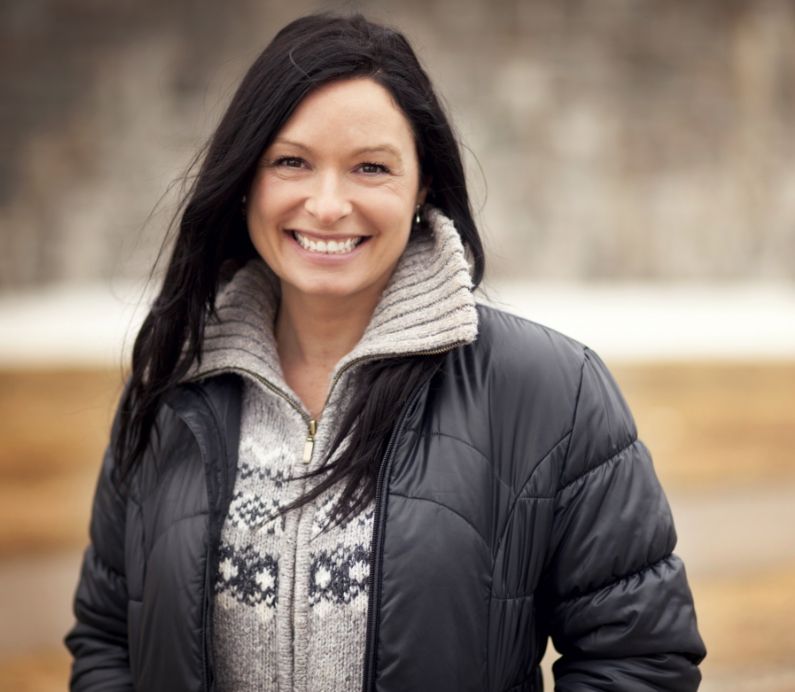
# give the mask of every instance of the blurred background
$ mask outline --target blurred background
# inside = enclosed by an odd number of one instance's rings
[[[87,533],[91,494],[131,344],[153,287],[146,281],[182,188],[181,175],[216,123],[243,72],[280,26],[301,14],[318,9],[358,10],[404,29],[444,97],[463,142],[474,204],[486,242],[489,264],[483,298],[587,342],[605,358],[623,389],[670,498],[707,648],[702,690],[795,691],[795,396],[795,20],[792,0],[441,0],[331,3],[263,0],[189,1],[9,0],[0,5],[0,415],[0,690],[64,690],[70,662],[60,640],[71,624],[71,601]]]

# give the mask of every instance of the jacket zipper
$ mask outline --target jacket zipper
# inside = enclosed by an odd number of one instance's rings
[[[364,665],[363,692],[368,692],[374,688],[375,656],[375,635],[377,624],[376,609],[381,606],[376,597],[376,579],[378,579],[378,597],[380,597],[380,569],[383,547],[383,531],[384,501],[383,484],[386,476],[387,468],[390,464],[396,438],[400,434],[409,406],[406,406],[402,412],[398,423],[395,427],[389,441],[377,475],[374,508],[373,533],[371,546],[370,565],[370,570],[368,578],[368,602]]]
[[[209,535],[202,612],[202,633],[203,691],[210,692],[214,689],[212,644],[210,640],[210,635],[213,628],[212,584],[217,556],[217,538],[220,539],[220,527],[219,536],[215,537],[212,519],[216,509],[210,506],[208,517],[208,531]],[[214,407],[205,392],[197,386],[195,392],[209,413],[213,423],[213,431],[216,437],[217,449],[221,457],[219,468],[226,469],[229,461],[226,457],[226,445],[222,433],[222,428]],[[207,460],[208,467],[210,462]]]
[[[362,692],[375,692],[376,652],[376,638],[382,581],[381,571],[383,554],[386,497],[383,489],[394,454],[395,445],[401,434],[409,413],[414,406],[426,384],[421,384],[412,394],[404,407],[392,432],[377,474],[374,506],[373,533],[370,558],[370,570],[368,578],[368,604],[364,664]],[[445,349],[439,349],[434,353],[441,354],[456,346]],[[425,351],[424,355],[431,354]]]

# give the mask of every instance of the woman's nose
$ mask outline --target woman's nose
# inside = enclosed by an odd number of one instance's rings
[[[305,209],[321,224],[327,226],[350,214],[352,210],[352,205],[345,195],[340,182],[336,176],[330,175],[324,175],[319,181],[305,201]]]

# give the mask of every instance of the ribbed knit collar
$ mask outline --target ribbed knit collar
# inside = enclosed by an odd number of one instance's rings
[[[471,289],[471,278],[462,243],[452,221],[435,209],[429,209],[426,217],[433,233],[412,238],[397,265],[361,339],[353,349],[338,362],[332,374],[332,381],[355,362],[386,357],[442,351],[474,340],[477,333],[477,313]],[[274,334],[274,325],[280,292],[278,279],[261,259],[254,259],[241,268],[219,292],[216,302],[217,319],[209,320],[205,328],[202,362],[191,369],[185,379],[196,379],[225,371],[240,372],[279,390],[299,407],[303,408],[282,375]]]

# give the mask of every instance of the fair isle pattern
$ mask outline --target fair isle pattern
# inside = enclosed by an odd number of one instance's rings
[[[300,478],[307,470],[317,468],[335,436],[358,365],[368,359],[448,349],[473,340],[477,332],[477,316],[468,267],[460,239],[451,222],[433,208],[426,215],[433,233],[412,239],[399,262],[359,344],[338,363],[332,375],[333,386],[318,425],[313,456],[308,466],[301,463],[309,414],[283,378],[272,328],[279,300],[279,282],[264,263],[256,259],[237,272],[216,298],[216,317],[207,322],[202,363],[194,365],[187,379],[196,379],[230,371],[244,375],[239,455],[233,495],[222,532],[214,591],[214,643],[218,692],[268,690],[311,692],[342,692],[360,687],[364,656],[374,505],[338,525],[331,522],[331,514],[340,490],[334,487],[303,508],[283,514],[278,512],[308,490],[316,480]]]
[[[366,593],[370,569],[369,562],[369,545],[367,541],[372,535],[374,509],[372,505],[358,515],[336,525],[331,523],[333,509],[339,498],[339,493],[328,493],[323,501],[316,507],[313,518],[312,536],[310,544],[310,569],[309,606],[314,607],[326,603],[340,605],[347,605],[358,596]],[[335,541],[334,534],[355,538],[354,543]],[[332,539],[324,541],[324,535],[332,533]],[[317,549],[322,541],[328,546],[323,549]]]
[[[334,528],[332,521],[332,512],[340,497],[340,492],[324,494],[323,499],[318,502],[313,518],[313,525],[312,540],[316,540],[323,533]],[[371,528],[373,516],[373,510],[371,507],[368,511],[362,512],[355,517],[347,519],[337,525],[344,529],[348,527],[351,522],[355,521],[358,527]]]
[[[221,545],[219,552],[218,576],[215,587],[215,594],[225,593],[245,605],[258,607],[262,604],[266,608],[275,608],[278,591],[278,565],[271,555],[260,555],[253,546],[248,546],[238,551],[227,545]]]
[[[241,491],[234,494],[229,510],[227,520],[233,527],[246,527],[250,529],[262,528],[267,533],[271,535],[283,532],[284,528],[284,517],[278,515],[280,508],[278,498],[272,496],[267,499],[259,496],[245,493]]]
[[[227,520],[231,526],[248,529],[253,531],[262,530],[271,535],[284,532],[284,515],[279,512],[286,504],[284,498],[290,477],[281,469],[274,470],[268,467],[253,467],[248,461],[238,465],[238,474],[241,488],[249,487],[270,488],[269,495],[255,494],[241,490],[234,493],[229,509]]]
[[[347,605],[358,596],[366,592],[367,582],[369,575],[369,551],[364,545],[358,544],[352,549],[341,543],[332,551],[323,551],[319,553],[312,553],[310,574],[309,605],[314,606],[324,601],[334,604]]]

